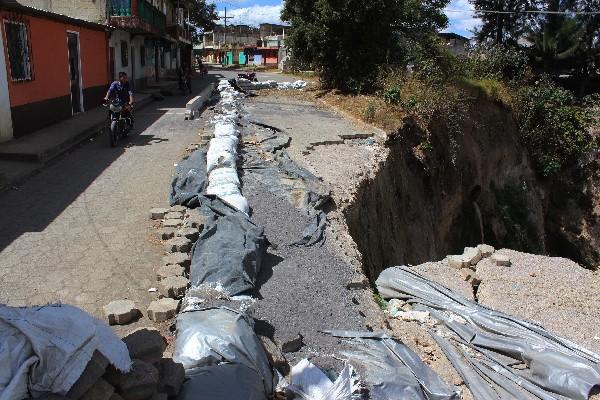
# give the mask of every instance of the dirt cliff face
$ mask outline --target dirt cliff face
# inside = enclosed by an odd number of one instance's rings
[[[511,111],[480,96],[473,101],[468,116],[453,133],[446,129],[447,123],[434,121],[427,132],[419,126],[414,119],[406,118],[400,130],[389,140],[390,154],[374,178],[364,181],[353,203],[345,210],[349,229],[363,256],[363,262],[367,273],[373,281],[385,267],[402,264],[415,264],[443,258],[448,254],[462,253],[464,247],[485,242],[497,247],[506,247],[533,253],[546,253],[545,222],[546,196],[530,166],[526,151],[520,143]]]

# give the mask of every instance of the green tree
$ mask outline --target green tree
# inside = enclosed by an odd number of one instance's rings
[[[187,17],[189,14],[189,23],[193,26],[192,37],[193,42],[198,43],[202,42],[202,31],[213,29],[218,18],[216,10],[216,5],[213,3],[208,4],[205,0],[179,0],[176,4],[184,8]]]
[[[371,89],[380,65],[407,61],[410,47],[415,44],[432,42],[429,38],[447,25],[447,19],[442,10],[450,0],[286,0],[282,14],[282,19],[290,23],[292,27],[286,41],[291,50],[292,58],[300,68],[313,68],[319,70],[322,82],[327,86],[349,91],[363,91]]]
[[[534,22],[534,14],[524,12],[538,9],[538,0],[470,0],[475,10],[480,12],[475,12],[475,16],[481,19],[481,26],[475,30],[475,37],[479,43],[492,43],[498,45],[506,45],[514,47],[519,47],[519,39],[524,37],[531,27]],[[507,14],[486,12],[482,11],[488,11],[511,12]]]

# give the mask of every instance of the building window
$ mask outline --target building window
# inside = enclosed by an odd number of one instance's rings
[[[32,73],[31,58],[28,34],[26,24],[21,22],[5,21],[5,33],[8,51],[11,79],[14,81],[19,81],[32,80]]]
[[[126,41],[121,41],[121,66],[123,67],[127,67],[128,65],[128,45]]]
[[[145,66],[146,64],[146,49],[144,45],[140,46],[140,62],[141,66]]]

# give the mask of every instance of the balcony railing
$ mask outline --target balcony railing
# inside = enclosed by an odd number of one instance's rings
[[[146,0],[109,0],[109,15],[112,17],[138,17],[139,21],[149,25],[151,30],[159,34],[164,34],[166,27],[166,16],[158,9]],[[137,3],[137,11],[136,8],[132,3]]]

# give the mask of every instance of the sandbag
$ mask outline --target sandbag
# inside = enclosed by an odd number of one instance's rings
[[[209,177],[209,188],[210,186],[214,187],[226,184],[235,184],[239,189],[240,182],[236,168],[224,167],[219,168],[215,168],[211,173]]]
[[[236,168],[238,139],[230,136],[211,139],[207,155],[207,172],[210,173],[214,169],[220,167],[225,167]]]
[[[174,360],[183,364],[187,378],[178,397],[179,400],[266,400],[273,390],[273,374],[267,357],[260,341],[254,332],[252,320],[244,314],[225,307],[199,309],[187,309],[178,315],[176,324],[177,330],[174,355]]]

